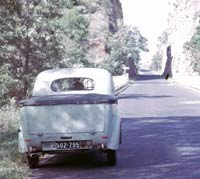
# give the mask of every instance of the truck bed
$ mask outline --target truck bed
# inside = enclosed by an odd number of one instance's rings
[[[105,95],[101,95],[92,94],[88,95],[72,95],[54,96],[50,96],[34,97],[20,102],[21,108],[21,115],[22,119],[26,119],[27,129],[28,134],[32,135],[45,134],[84,133],[103,132],[105,129],[105,123],[108,118],[108,112],[112,103],[116,103],[117,101],[116,97]]]

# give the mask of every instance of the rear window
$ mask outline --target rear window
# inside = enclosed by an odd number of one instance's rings
[[[95,86],[95,83],[93,79],[80,77],[81,78],[66,78],[58,79],[52,82],[51,89],[55,92],[62,92],[74,90],[94,90]]]

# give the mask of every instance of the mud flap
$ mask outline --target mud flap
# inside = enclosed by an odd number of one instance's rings
[[[22,134],[21,125],[20,128],[18,132],[18,149],[20,153],[24,153],[28,152],[28,150],[26,144],[24,140],[23,133]]]

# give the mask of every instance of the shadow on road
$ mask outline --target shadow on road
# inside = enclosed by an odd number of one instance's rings
[[[104,153],[96,152],[72,152],[74,153],[60,154],[50,156],[46,156],[48,157],[42,161],[41,162],[41,167],[39,168],[47,168],[52,167],[50,168],[58,167],[73,168],[82,168],[82,169],[102,167],[108,166],[106,156]]]
[[[120,94],[118,97],[118,99],[134,99],[145,98],[149,99],[147,98],[151,99],[156,98],[154,99],[159,98],[167,98],[172,97],[174,96],[166,95],[152,95],[138,94]]]
[[[33,174],[32,179],[48,178],[65,179],[71,178],[78,179],[82,179],[104,178],[109,179],[118,178],[123,179],[127,178],[145,179],[158,179],[162,178],[171,179],[169,178],[178,179],[199,178],[200,174],[199,168],[200,158],[200,116],[171,116],[167,117],[155,117],[133,118],[122,118],[122,144],[119,149],[118,154],[118,163],[116,166],[112,167],[107,166],[105,155],[97,153],[90,153],[59,155],[48,158],[39,170],[33,170]]]
[[[141,118],[137,118],[123,119],[123,136],[124,142],[122,147],[120,151],[122,154],[121,165],[137,170],[142,171],[140,174],[145,178],[149,173],[149,179],[151,175],[157,178],[198,178],[200,175],[200,173],[197,166],[200,161],[200,142],[199,138],[200,134],[200,116],[170,116],[168,117],[159,117]],[[129,164],[125,163],[128,159]]]
[[[165,79],[160,75],[139,75],[134,79],[137,81],[141,81],[152,80]]]

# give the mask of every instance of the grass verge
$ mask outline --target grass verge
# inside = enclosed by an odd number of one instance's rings
[[[0,178],[5,179],[28,179],[29,172],[22,155],[18,152],[18,134],[17,130],[18,130],[19,115],[19,111],[11,103],[10,105],[0,109]]]

